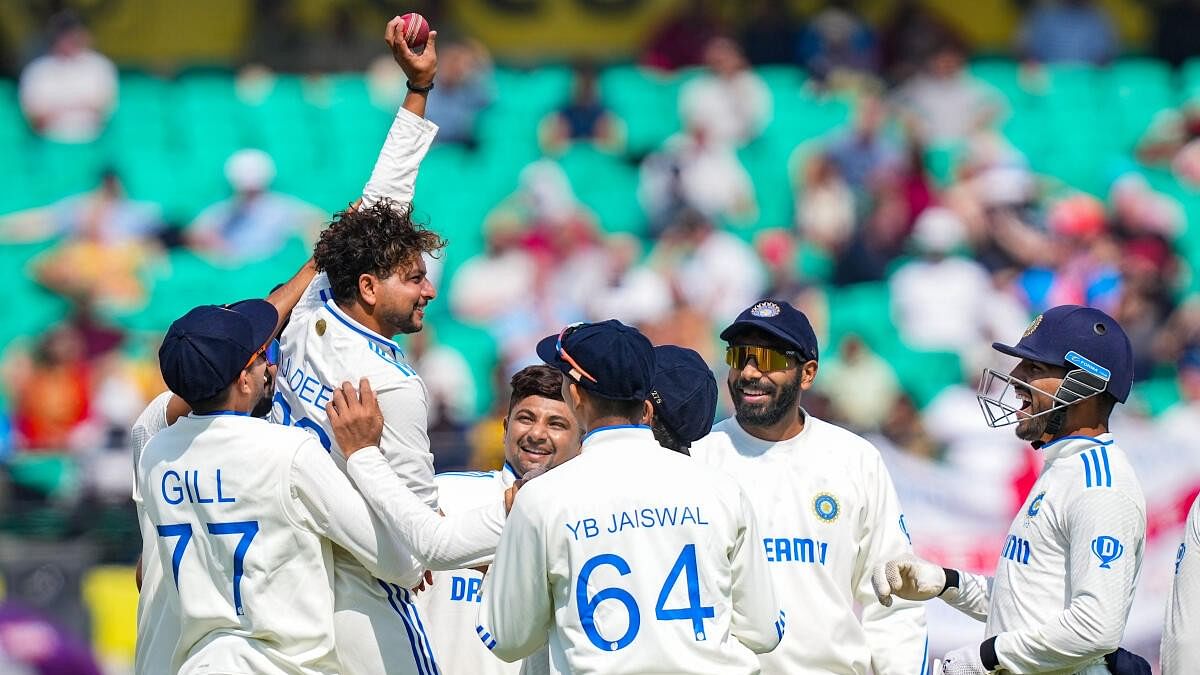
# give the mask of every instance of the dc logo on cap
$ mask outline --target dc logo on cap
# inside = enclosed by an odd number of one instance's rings
[[[840,512],[840,507],[835,497],[828,493],[821,493],[814,498],[814,511],[819,518],[826,522],[832,522],[837,519]]]
[[[753,306],[750,311],[751,315],[761,318],[769,318],[777,316],[781,313],[781,309],[776,303],[768,301],[764,301]]]

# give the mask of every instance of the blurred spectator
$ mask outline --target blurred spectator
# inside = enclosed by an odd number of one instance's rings
[[[625,135],[623,123],[607,107],[600,99],[596,69],[589,65],[576,65],[570,100],[543,120],[540,133],[543,150],[548,153],[559,152],[572,142],[589,142],[603,149],[615,152],[623,148]]]
[[[925,211],[917,220],[912,242],[920,257],[901,266],[889,280],[892,302],[892,315],[900,335],[906,344],[920,350],[958,352],[968,363],[977,349],[1005,335],[1021,332],[1026,322],[1026,313],[1014,299],[996,290],[986,270],[974,259],[952,255],[967,244],[965,226],[957,215],[943,207],[933,207]]]
[[[477,395],[475,384],[468,362],[458,350],[436,340],[436,330],[431,326],[426,326],[424,330],[409,335],[406,346],[408,360],[422,377],[426,387],[431,410],[431,423],[447,416],[451,417],[453,422],[460,424],[467,422],[475,415]]]
[[[940,44],[961,39],[952,26],[936,14],[934,10],[918,0],[900,0],[881,29],[880,48],[881,70],[890,83],[902,82],[915,73],[928,57]]]
[[[908,455],[928,460],[939,459],[941,448],[927,428],[920,410],[908,395],[899,393],[895,398],[891,408],[879,425],[879,431],[891,444]]]
[[[92,414],[93,369],[85,358],[84,341],[77,330],[64,325],[50,331],[38,342],[28,360],[21,359],[10,365],[9,388],[13,393],[13,422],[18,448],[28,451],[62,451],[83,446],[96,439],[88,424]]]
[[[604,265],[605,277],[603,286],[590,293],[587,301],[587,313],[590,320],[597,321],[614,318],[631,325],[637,325],[657,320],[669,313],[672,306],[671,285],[655,270],[639,263],[642,253],[642,246],[640,240],[629,234],[618,234],[607,238]],[[569,265],[566,271],[575,274],[578,267]]]
[[[458,319],[475,324],[487,324],[512,311],[532,294],[537,269],[535,260],[520,246],[524,231],[520,222],[508,217],[490,217],[486,223],[484,251],[464,261],[450,280],[449,299],[451,311]]]
[[[20,606],[15,602],[7,602],[0,606],[0,675],[102,675],[102,671],[85,642],[67,632],[34,610]],[[62,583],[55,578],[54,583]]]
[[[50,39],[50,52],[34,60],[26,66],[20,77],[20,102],[24,115],[33,129],[50,140],[67,143],[84,143],[94,141],[103,130],[117,100],[117,71],[111,61],[90,48],[90,34],[77,17],[68,13],[60,13],[52,19],[49,27]]]
[[[514,221],[505,227],[520,229],[520,244],[538,263],[540,269],[545,270],[561,265],[578,252],[591,248],[596,242],[595,216],[577,197],[566,173],[560,164],[550,159],[541,159],[526,165],[519,174],[517,190],[494,209],[487,217],[487,222],[497,219]]]
[[[749,9],[750,18],[743,27],[739,42],[750,64],[757,65],[790,64],[795,62],[795,46],[797,38],[797,22],[787,2],[783,0],[753,0]]]
[[[725,218],[733,220],[750,220],[757,209],[753,184],[748,173],[731,146],[713,142],[703,126],[689,128],[687,132],[668,139],[662,150],[648,156],[641,166],[638,194],[640,202],[650,219],[652,234],[661,234],[683,211],[694,210],[713,218]]]
[[[1195,36],[1200,34],[1200,5],[1193,0],[1161,0],[1149,6],[1154,15],[1154,31],[1149,43],[1153,55],[1177,67],[1189,58],[1198,54]]]
[[[37,240],[60,236],[106,244],[121,244],[133,241],[146,241],[155,237],[162,227],[161,208],[156,203],[131,200],[126,194],[120,176],[111,167],[101,174],[99,186],[92,191],[65,198],[49,206],[0,217],[0,238],[6,241]]]
[[[476,141],[476,123],[479,113],[491,104],[493,97],[491,56],[483,45],[475,41],[441,43],[438,48],[438,75],[436,87],[429,95],[425,117],[439,126],[436,143],[464,144],[474,148]]]
[[[1200,347],[1193,346],[1186,350],[1177,363],[1177,385],[1181,399],[1164,412],[1159,422],[1162,430],[1169,438],[1187,443],[1200,436]]]
[[[234,196],[205,208],[187,229],[186,237],[192,248],[209,253],[223,260],[238,262],[268,258],[278,252],[292,237],[301,236],[307,241],[315,240],[315,234],[326,221],[326,215],[316,207],[292,197],[268,190],[275,176],[275,164],[269,155],[258,149],[243,149],[234,153],[225,163],[225,175],[234,191]]]
[[[1116,314],[1121,290],[1121,280],[1118,267],[1120,251],[1107,230],[1107,216],[1102,202],[1087,194],[1076,194],[1060,200],[1051,207],[1046,219],[1056,244],[1047,250],[1052,257],[1044,265],[1034,266],[1022,275],[1022,285],[1031,306],[1038,310],[1062,304],[1080,304],[1099,308],[1111,314]]]
[[[874,93],[869,92],[859,96],[853,125],[850,129],[836,136],[827,146],[825,152],[850,187],[860,193],[867,191],[880,179],[882,172],[897,169],[900,157],[899,147],[883,135],[888,113],[885,101]]]
[[[1117,38],[1108,14],[1092,0],[1043,0],[1040,5],[1031,11],[1022,22],[1018,40],[1018,49],[1023,57],[1042,63],[1083,63],[1095,65],[1104,65],[1114,58],[1118,50]]]
[[[717,33],[717,26],[708,9],[706,0],[687,0],[678,13],[668,18],[650,37],[645,48],[641,61],[644,65],[657,69],[670,71],[689,66],[699,65],[704,58],[704,47]]]
[[[834,255],[843,248],[853,234],[856,226],[856,208],[854,194],[844,179],[837,165],[827,153],[817,152],[804,163],[803,177],[795,184],[796,224],[802,238],[830,255]]]
[[[705,72],[687,82],[680,91],[680,114],[686,127],[701,131],[707,143],[717,146],[741,146],[755,139],[770,121],[772,110],[771,94],[765,83],[749,66],[737,43],[726,37],[717,37],[708,42],[704,51]]]
[[[821,284],[811,282],[802,276],[798,258],[798,241],[790,231],[781,228],[762,230],[755,238],[754,248],[767,270],[768,284],[761,297],[787,301],[807,315],[821,344],[828,336],[828,313],[827,298]]]
[[[900,86],[895,95],[895,102],[900,113],[908,118],[907,122],[918,134],[920,143],[938,145],[951,144],[965,140],[975,131],[987,127],[1004,111],[998,94],[968,73],[965,68],[965,53],[956,42],[947,42],[938,47],[925,62],[921,70]]]
[[[717,344],[716,334],[727,322],[714,320],[706,313],[690,304],[678,284],[674,284],[672,290],[672,304],[670,310],[665,314],[638,327],[654,345],[672,344],[692,349],[701,355],[707,363],[713,364],[723,357],[723,352],[718,352],[724,347]]]
[[[847,74],[874,73],[877,69],[876,38],[870,27],[848,0],[832,0],[812,17],[801,32],[797,46],[797,61],[808,70],[812,77],[821,82],[836,80]]]
[[[732,321],[741,310],[759,300],[766,287],[765,269],[749,245],[731,233],[717,229],[711,220],[699,212],[689,212],[684,214],[662,239],[654,252],[654,264],[672,275],[674,284],[679,288],[689,305],[719,323]]]
[[[900,386],[895,373],[888,363],[870,350],[859,336],[851,334],[844,336],[835,355],[822,358],[821,367],[822,375],[817,386],[828,398],[837,418],[845,422],[851,429],[862,431],[878,429],[891,413],[900,393]]]

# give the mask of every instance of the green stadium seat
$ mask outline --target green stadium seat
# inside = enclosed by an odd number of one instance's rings
[[[657,149],[669,137],[681,129],[681,122],[678,112],[678,96],[683,78],[676,76],[668,76],[643,69],[634,65],[607,67],[600,76],[600,92],[605,104],[626,124],[628,152],[637,157]]]
[[[628,232],[644,236],[646,229],[646,219],[637,198],[638,178],[638,169],[625,161],[584,144],[572,146],[559,160],[571,183],[577,197],[595,213],[603,230],[607,232]]]

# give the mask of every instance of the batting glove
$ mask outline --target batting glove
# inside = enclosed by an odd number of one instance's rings
[[[872,582],[875,593],[883,606],[891,607],[893,595],[908,600],[923,601],[936,597],[944,591],[946,583],[946,576],[944,568],[910,554],[907,554],[877,566],[872,575]]]
[[[989,675],[990,671],[986,669],[982,663],[979,644],[960,648],[947,653],[942,660],[940,674],[945,675]]]

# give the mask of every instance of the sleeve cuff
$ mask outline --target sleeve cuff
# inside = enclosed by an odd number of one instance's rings
[[[946,581],[941,591],[938,595],[941,597],[949,590],[959,588],[961,583],[959,571],[948,568],[943,568]]]
[[[417,129],[423,133],[436,133],[439,129],[438,125],[426,118],[418,116],[402,106],[398,109],[395,117],[397,121],[407,124]]]
[[[999,662],[996,647],[997,636],[994,636],[984,641],[980,646],[980,660],[985,669],[989,671],[993,671],[999,668]]]

